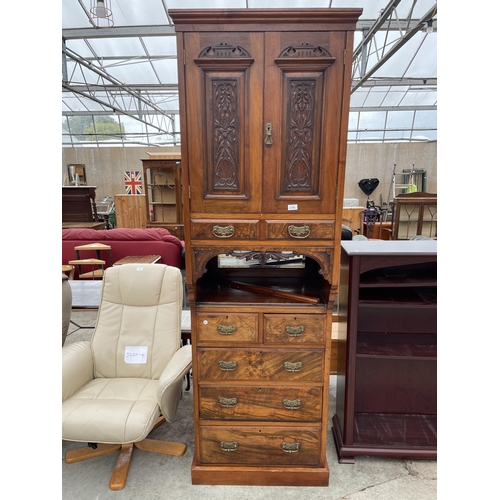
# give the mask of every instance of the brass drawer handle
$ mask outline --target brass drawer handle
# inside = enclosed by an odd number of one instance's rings
[[[218,401],[221,407],[230,408],[235,407],[238,401],[237,398],[230,398],[220,397]]]
[[[300,408],[301,407],[301,403],[300,399],[293,400],[283,399],[283,404],[286,409],[291,410],[296,410]]]
[[[218,325],[217,328],[218,332],[222,335],[231,335],[235,333],[238,327],[234,324],[230,325]]]
[[[305,330],[305,327],[301,325],[297,326],[291,326],[289,325],[285,327],[285,331],[288,335],[289,336],[293,337],[297,337],[303,334]]]
[[[291,453],[295,453],[299,451],[300,449],[300,443],[289,443],[283,442],[281,446],[281,447],[284,452]]]
[[[223,226],[215,225],[212,229],[212,231],[215,236],[219,238],[228,238],[232,237],[235,233],[235,231],[234,226],[230,225],[225,227]]]
[[[233,452],[237,450],[238,446],[238,442],[234,441],[233,442],[229,442],[221,441],[220,444],[221,449],[224,451],[229,452]]]
[[[224,371],[234,371],[237,367],[237,361],[224,361],[222,360],[218,362],[218,364],[219,368]]]
[[[289,225],[288,228],[288,232],[291,237],[296,238],[302,239],[307,238],[310,234],[310,227],[307,225],[301,226]]]
[[[302,362],[298,361],[299,362],[291,362],[285,361],[283,367],[284,365],[284,369],[289,372],[297,372],[301,370],[303,365],[302,366]]]
[[[273,143],[272,134],[272,124],[270,123],[266,123],[265,128],[266,137],[264,142],[266,147],[270,147]]]

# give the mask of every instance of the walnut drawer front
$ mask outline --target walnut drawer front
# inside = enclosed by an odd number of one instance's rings
[[[325,315],[287,314],[282,315],[276,314],[264,314],[264,343],[297,344],[305,344],[310,343],[323,344],[325,341]]]
[[[316,428],[272,428],[240,427],[207,427],[201,426],[200,430],[201,440],[201,463],[222,464],[271,465],[318,465],[320,442],[320,430]]]
[[[248,220],[240,221],[236,220],[200,219],[191,219],[191,239],[207,239],[224,241],[228,240],[243,239],[257,240],[259,237],[259,224],[258,220]]]
[[[200,381],[246,381],[250,382],[269,381],[281,381],[322,382],[322,372],[323,350],[288,350],[284,351],[268,350],[238,350],[206,349],[200,348],[198,357]]]
[[[257,342],[258,326],[258,314],[248,314],[229,315],[215,314],[197,314],[196,318],[199,343],[226,342],[231,344],[241,342]]]
[[[201,386],[200,391],[200,418],[208,420],[235,420],[270,421],[319,422],[321,418],[322,398],[322,391],[320,387],[284,387],[278,389],[270,387],[255,387]]]
[[[334,220],[316,221],[306,221],[302,220],[298,221],[280,221],[266,220],[266,238],[270,240],[334,240]]]

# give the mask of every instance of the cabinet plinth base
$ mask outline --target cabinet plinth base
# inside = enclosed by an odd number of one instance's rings
[[[269,466],[265,468],[261,467],[243,466],[201,466],[193,464],[191,469],[192,485],[220,485],[275,486],[298,486],[329,487],[329,469],[327,464],[323,467],[277,467]]]
[[[420,460],[437,460],[437,449],[430,447],[420,447],[422,448],[403,446],[393,447],[372,445],[368,444],[360,444],[346,445],[343,443],[341,430],[337,415],[334,415],[332,419],[332,432],[339,461],[340,464],[355,464],[355,456],[366,456],[397,459]]]

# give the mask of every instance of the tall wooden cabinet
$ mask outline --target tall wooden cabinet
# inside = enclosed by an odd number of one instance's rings
[[[179,152],[170,152],[168,153],[148,153],[149,158],[142,159],[145,196],[147,209],[146,220],[146,227],[158,227],[165,228],[172,234],[183,240],[184,234],[182,199],[181,164],[181,156]]]
[[[187,285],[192,317],[195,447],[191,481],[196,484],[301,485],[328,486],[329,480],[326,447],[332,313],[338,280],[343,193],[351,74],[353,32],[361,9],[232,9],[228,10],[170,10],[177,34],[180,97]]]
[[[396,241],[373,240],[368,242],[342,241],[341,275],[339,303],[339,338],[336,413],[333,418],[333,433],[340,463],[354,463],[355,456],[360,455],[412,459],[436,459],[437,452],[437,242],[432,240]]]

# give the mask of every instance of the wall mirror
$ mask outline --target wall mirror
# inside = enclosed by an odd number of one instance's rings
[[[81,186],[86,186],[87,184],[85,172],[85,164],[68,164],[68,173],[69,185],[74,186],[83,185]]]

